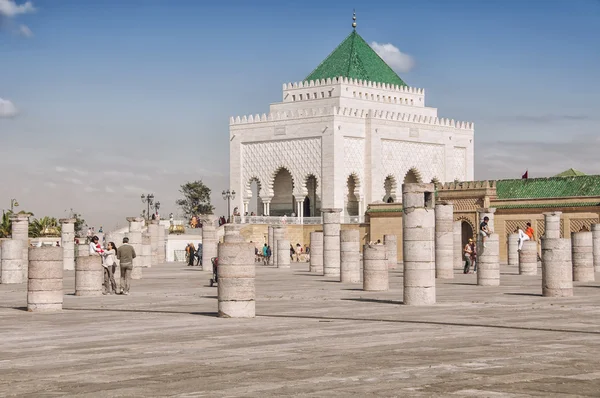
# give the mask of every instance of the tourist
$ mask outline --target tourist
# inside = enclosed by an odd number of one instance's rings
[[[521,251],[524,241],[529,240],[530,240],[530,237],[519,227],[518,229],[517,227],[518,241],[518,251]]]
[[[305,261],[308,262],[310,261],[310,248],[308,244],[305,244],[305,250],[304,248],[305,257]]]
[[[92,229],[90,228],[89,227],[87,231],[86,238],[87,242],[90,242],[93,235],[92,234]]]
[[[196,251],[194,246],[193,243],[190,242],[188,245],[188,250],[187,248],[188,254],[188,266],[192,266],[194,265],[195,253]]]
[[[169,218],[170,226],[174,226],[174,217],[173,213],[170,213]]]
[[[290,242],[290,250],[289,248],[290,254],[290,261],[293,261],[294,253],[295,255],[295,250],[292,244]]]
[[[473,272],[476,273],[477,271],[478,262],[477,253],[477,245],[474,239],[473,241],[472,247],[473,255],[472,253]]]
[[[197,266],[200,266],[202,262],[202,243],[198,243],[195,256],[196,256],[197,262]]]
[[[268,247],[267,243],[265,243],[262,249],[263,263],[263,265],[267,265],[268,257],[267,255]]]
[[[465,260],[464,273],[464,274],[468,274],[470,271],[470,267],[472,266],[474,258],[474,244],[473,239],[469,239],[463,250]]]
[[[91,240],[89,244],[89,254],[92,255],[102,255],[103,251],[101,245],[100,245],[98,236],[94,235],[91,239]]]
[[[60,243],[58,240],[56,243],[56,247],[61,247],[60,244]]]
[[[295,251],[296,251],[296,262],[299,262],[302,254],[302,246],[298,243],[297,243]]]
[[[532,227],[530,222],[528,222],[526,223],[527,229],[526,227],[525,233],[529,238],[531,240],[535,239],[534,238],[534,230]]]
[[[271,245],[267,246],[267,250],[266,251],[267,257],[265,265],[269,264],[270,260],[270,258],[272,255],[272,251],[270,246]]]
[[[492,232],[488,225],[489,219],[486,215],[480,225],[480,234],[482,237],[483,248],[487,247],[485,242],[485,238],[489,236]]]
[[[129,243],[129,238],[124,236],[123,240],[123,244],[118,248],[117,253],[117,259],[120,260],[120,272],[121,276],[120,287],[120,293],[125,295],[129,295],[131,276],[133,265],[133,259],[137,257],[134,248]]]
[[[98,232],[100,233],[103,233],[103,228],[101,225]]]
[[[117,287],[116,282],[114,278],[114,272],[116,265],[116,246],[113,242],[109,242],[106,249],[103,254],[103,260],[102,262],[104,274],[103,295],[117,294]]]

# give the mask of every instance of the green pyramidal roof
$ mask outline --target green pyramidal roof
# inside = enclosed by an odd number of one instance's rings
[[[556,175],[555,177],[564,177],[581,176],[585,176],[586,174],[577,170],[576,170],[572,168],[569,169]]]
[[[305,81],[340,77],[344,77],[401,86],[408,86],[383,60],[356,31],[353,31],[315,70],[306,77]]]

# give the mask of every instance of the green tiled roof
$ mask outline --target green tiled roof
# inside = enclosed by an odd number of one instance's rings
[[[305,81],[340,77],[344,77],[401,86],[408,86],[381,58],[356,31],[353,31],[318,67],[306,77]]]
[[[576,170],[572,168],[569,169],[556,175],[555,177],[562,177],[581,176],[585,176],[586,174],[577,170]]]
[[[584,175],[582,176],[541,178],[529,179],[522,179],[500,180],[496,182],[497,199],[523,199],[546,198],[600,196],[600,175]]]
[[[494,205],[495,208],[500,209],[514,209],[537,208],[560,208],[575,207],[579,207],[600,206],[600,203],[596,202],[576,202],[572,203],[556,203],[534,204],[530,204],[498,205]]]

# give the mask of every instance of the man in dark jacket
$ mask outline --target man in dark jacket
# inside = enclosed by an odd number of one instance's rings
[[[120,246],[117,251],[117,257],[120,261],[121,287],[121,294],[128,295],[129,293],[131,277],[131,274],[133,266],[133,259],[136,258],[136,254],[134,248],[128,243],[129,241],[128,237],[123,237],[123,245]]]

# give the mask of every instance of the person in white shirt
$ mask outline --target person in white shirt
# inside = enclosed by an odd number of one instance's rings
[[[89,254],[92,255],[102,255],[103,251],[103,250],[100,244],[99,245],[99,240],[98,236],[93,236],[90,242],[89,247]]]
[[[518,228],[518,251],[521,251],[524,241],[529,240],[530,240],[529,236],[526,234],[524,232],[521,228]]]
[[[109,242],[106,250],[102,253],[103,261],[102,263],[104,272],[103,295],[116,294],[118,289],[114,277],[114,272],[116,268],[116,246],[113,242]]]

